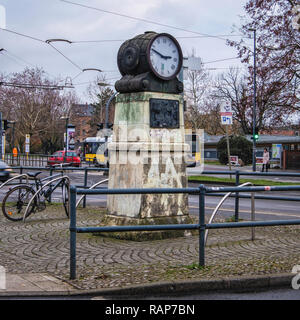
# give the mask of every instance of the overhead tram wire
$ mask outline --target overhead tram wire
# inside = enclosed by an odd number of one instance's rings
[[[33,64],[32,63],[27,61],[20,57],[15,54],[14,54],[10,51],[6,50],[8,49],[4,49],[2,50],[6,57],[10,59],[22,67],[26,66],[30,66],[34,68],[37,66]],[[55,80],[56,78],[57,80],[57,76],[55,76],[46,71],[44,71],[44,72]],[[23,64],[23,65],[20,63],[21,61]],[[65,80],[61,80],[59,82],[63,81]]]
[[[83,69],[59,50],[48,41],[48,42],[36,37],[30,36],[22,33],[7,29],[0,28],[0,30],[8,32],[26,38],[40,42],[41,42],[50,46],[57,52],[61,55],[67,60],[74,65],[74,66],[82,71]]]
[[[198,32],[178,27],[160,23],[155,21],[153,21],[146,19],[135,17],[115,12],[93,7],[78,3],[70,1],[65,0],[61,0],[59,1],[74,5],[89,9],[98,11],[106,13],[123,17],[139,21],[144,22],[151,24],[165,27],[170,28],[176,30],[187,32],[204,36],[212,38],[215,38],[226,41],[228,40],[221,37]]]
[[[72,40],[73,45],[74,44],[87,43],[100,43],[119,42],[123,42],[127,40],[125,39],[100,39],[96,40]],[[177,36],[174,38],[179,39],[199,39],[210,38],[213,36]],[[242,37],[242,35],[218,35],[214,37],[226,37],[224,36],[231,37]]]
[[[84,69],[82,68],[68,57],[52,44],[51,42],[61,41],[66,42],[70,44],[73,42],[65,39],[49,39],[45,41],[41,39],[34,37],[18,32],[7,29],[0,28],[0,30],[6,31],[17,35],[20,36],[44,43],[50,46],[57,52],[61,55],[74,66],[81,71],[80,72],[80,73],[76,75],[73,79],[76,78],[82,73],[89,70],[102,71],[99,69],[94,68],[90,68]]]
[[[50,39],[45,41],[39,38],[35,37],[22,33],[7,29],[0,28],[0,30],[4,31],[20,36],[46,44],[51,46],[55,51],[61,55],[73,65],[78,69],[80,70],[80,73],[73,77],[73,80],[79,76],[83,73],[85,69],[83,69],[54,46],[50,43],[53,41],[64,41],[69,43],[92,42],[107,42],[124,41],[122,40],[107,40],[75,41],[71,41],[63,39]],[[217,36],[216,36],[201,34],[201,36],[187,37],[177,37],[180,38],[204,38],[208,37],[221,38]],[[204,64],[226,61],[228,60],[239,59],[238,57],[233,57],[235,58],[229,58],[212,61],[202,63]],[[175,28],[177,29],[195,33],[200,34],[200,33],[183,29],[174,27]],[[145,21],[151,23],[148,20],[131,17],[129,18]],[[71,3],[70,1],[66,1],[60,0],[61,1]],[[117,13],[108,12],[108,13],[117,14]],[[81,6],[88,7],[84,5],[83,5],[79,5]],[[29,63],[27,64],[31,65],[33,64]],[[114,71],[108,71],[111,72],[116,72]],[[25,62],[25,60],[22,61]]]
[[[55,46],[50,43],[47,44],[49,45],[56,51],[61,55],[72,64],[77,68],[82,71],[84,70],[74,62],[64,54],[58,49]]]
[[[31,89],[50,90],[62,90],[65,88],[75,88],[72,86],[63,86],[51,85],[35,84],[17,83],[12,82],[8,82],[2,81],[1,83],[0,81],[0,86],[5,86],[19,88],[27,89]]]
[[[24,37],[41,42],[49,45],[61,55],[71,63],[77,68],[78,68],[82,71],[84,70],[69,58],[65,55],[59,50],[51,44],[51,41],[49,40],[44,41],[44,40],[34,37],[21,33],[7,29],[0,28],[0,30],[5,31]],[[120,41],[125,41],[123,40],[94,40],[78,41],[74,41],[62,40],[70,43],[90,42],[101,42]],[[228,60],[233,59],[239,59],[237,58],[228,58],[226,59],[222,59],[214,61],[208,62],[205,63],[219,62]],[[202,35],[201,38],[204,37],[217,37],[219,36],[206,35]],[[191,38],[189,37],[176,37],[179,38]],[[62,1],[67,2],[64,0],[59,0]],[[189,31],[192,32],[194,31]]]
[[[4,31],[17,35],[28,38],[32,40],[33,40],[37,41],[42,42],[44,43],[45,41],[41,39],[34,37],[21,33],[11,30],[2,28],[0,28],[0,30]]]

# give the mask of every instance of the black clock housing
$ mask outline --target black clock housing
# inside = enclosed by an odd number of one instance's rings
[[[177,79],[177,75],[181,70],[183,58],[180,46],[175,38],[168,34],[149,31],[124,42],[121,46],[118,52],[117,64],[120,72],[123,78],[116,82],[115,87],[117,91],[122,93],[127,92],[148,91],[152,91],[168,93],[179,93],[183,92],[183,83]],[[170,77],[162,77],[156,72],[152,66],[150,58],[150,49],[151,45],[156,38],[162,35],[170,37],[176,45],[179,53],[179,60],[176,72]]]

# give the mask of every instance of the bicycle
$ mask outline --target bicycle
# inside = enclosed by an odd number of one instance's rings
[[[42,171],[36,172],[27,172],[27,176],[34,179],[34,183],[23,183],[11,188],[6,194],[2,202],[2,211],[4,215],[8,220],[15,221],[25,220],[28,217],[33,213],[42,211],[46,209],[46,201],[51,203],[51,194],[59,187],[61,187],[62,196],[62,200],[66,216],[69,217],[69,178],[61,173],[41,179],[37,177]],[[58,181],[53,185],[52,185],[54,181]],[[49,182],[43,183],[48,180]]]

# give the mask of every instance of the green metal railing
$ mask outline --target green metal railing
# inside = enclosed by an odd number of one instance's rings
[[[124,232],[133,231],[150,231],[173,230],[199,230],[199,266],[205,266],[205,233],[207,229],[233,228],[254,227],[276,226],[285,225],[300,225],[300,219],[288,220],[251,221],[251,222],[216,223],[205,224],[205,197],[208,195],[221,192],[223,193],[236,192],[234,193],[273,191],[300,191],[300,185],[294,186],[281,186],[245,187],[207,187],[201,185],[197,188],[166,188],[122,189],[78,189],[72,185],[70,189],[70,244],[70,279],[76,279],[76,233]],[[198,223],[194,224],[180,224],[158,225],[123,226],[84,227],[77,227],[76,222],[76,195],[125,194],[178,194],[180,193],[198,195],[199,199]]]

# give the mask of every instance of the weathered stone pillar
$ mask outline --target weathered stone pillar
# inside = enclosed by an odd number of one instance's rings
[[[183,157],[189,147],[185,142],[183,111],[183,100],[181,95],[152,92],[120,93],[116,99],[113,140],[108,144],[110,164],[108,187],[129,189],[134,188],[187,188],[186,165]],[[188,211],[188,194],[135,194],[133,195],[108,195],[107,214],[104,222],[109,225],[158,224],[188,223],[191,221]],[[131,237],[128,232],[127,237],[136,239],[153,238],[153,233],[146,233],[142,235]],[[183,235],[183,232],[173,232],[159,232],[159,237],[179,235]]]

